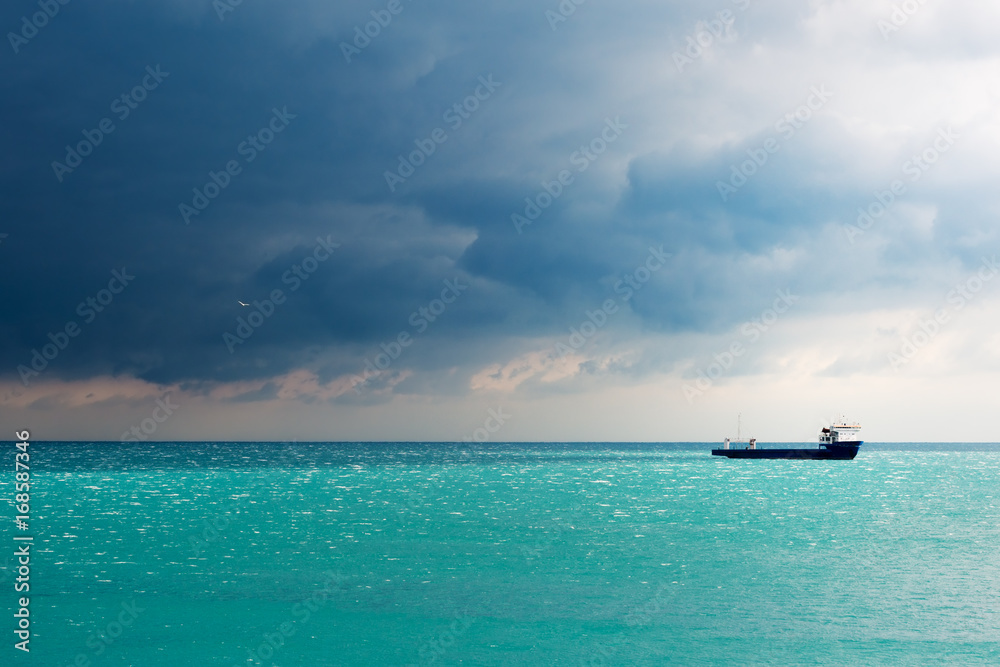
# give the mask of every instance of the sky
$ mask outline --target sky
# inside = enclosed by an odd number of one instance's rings
[[[524,2],[174,0],[160,3],[16,1],[0,8],[0,109],[0,426],[6,439],[27,428],[36,440],[164,440],[719,441],[737,431],[767,441],[814,441],[819,428],[842,416],[861,423],[869,441],[995,441],[1000,366],[999,189],[1000,7],[975,2],[730,0],[714,2]]]

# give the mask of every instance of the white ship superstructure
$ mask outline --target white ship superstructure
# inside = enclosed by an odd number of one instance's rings
[[[861,439],[860,432],[861,426],[857,424],[852,424],[845,422],[841,422],[830,426],[829,428],[823,428],[820,434],[819,439],[820,444],[837,444],[860,443]]]

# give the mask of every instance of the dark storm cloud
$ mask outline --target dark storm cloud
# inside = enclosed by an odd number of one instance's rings
[[[13,222],[6,248],[3,365],[8,372],[49,341],[47,336],[75,320],[83,330],[46,372],[74,378],[100,372],[131,373],[150,380],[228,379],[281,372],[304,360],[303,349],[342,342],[368,344],[407,326],[406,317],[439,290],[443,279],[468,275],[458,267],[464,243],[460,229],[487,228],[499,220],[504,234],[460,263],[490,278],[518,278],[523,285],[558,300],[580,273],[593,275],[594,261],[545,247],[543,234],[533,244],[512,248],[505,208],[516,202],[515,188],[501,186],[492,204],[466,202],[446,175],[476,150],[484,129],[468,127],[489,118],[484,110],[447,115],[449,109],[474,94],[481,81],[497,80],[473,57],[442,57],[414,72],[406,52],[429,46],[431,52],[464,52],[473,40],[469,35],[453,39],[457,24],[479,30],[487,18],[460,9],[458,21],[442,22],[415,6],[349,67],[338,43],[354,25],[345,21],[298,41],[286,32],[291,19],[275,17],[276,10],[242,8],[220,21],[210,13],[106,3],[102,7],[67,7],[5,66],[4,218]],[[383,174],[437,127],[453,133],[412,179],[430,185],[429,195],[388,192]],[[261,298],[283,287],[289,299],[237,354],[230,355],[220,341],[242,313],[235,298]],[[343,245],[339,252],[293,294],[286,273],[311,251],[315,239],[330,235]],[[137,277],[92,319],[77,306],[106,286],[111,270],[123,268]],[[466,307],[484,322],[495,321],[518,300],[482,290],[469,301],[490,299],[489,307]],[[247,140],[279,115],[282,132],[264,147]],[[318,212],[317,205],[354,201],[369,206]],[[423,36],[401,24],[439,25],[441,34]],[[498,256],[506,271],[478,271]],[[463,326],[460,312],[436,330]],[[200,194],[222,184],[221,192],[209,201]],[[300,5],[304,19],[316,9]]]
[[[864,272],[809,277],[800,264],[752,271],[738,258],[815,243],[814,235],[871,200],[869,180],[846,177],[859,159],[846,148],[856,143],[842,121],[816,116],[726,202],[715,185],[777,130],[762,123],[730,141],[705,141],[706,111],[736,106],[698,89],[697,81],[725,85],[756,43],[799,39],[781,32],[801,19],[768,6],[755,15],[733,2],[706,11],[642,3],[622,9],[587,3],[553,29],[544,12],[558,4],[508,3],[494,7],[410,1],[357,53],[347,49],[379,3],[240,5],[220,18],[209,2],[191,2],[160,6],[115,2],[67,5],[28,43],[2,56],[2,217],[0,366],[9,376],[71,321],[82,330],[44,373],[54,377],[126,374],[161,383],[267,378],[308,365],[324,380],[358,372],[380,344],[414,328],[410,318],[443,291],[444,280],[461,280],[470,286],[396,366],[426,371],[492,362],[516,351],[515,339],[559,335],[586,310],[612,295],[614,283],[642,263],[651,245],[675,257],[629,305],[643,328],[665,331],[719,329],[760,308],[756,296],[781,288],[849,289],[872,277]],[[671,54],[698,25],[726,7],[736,12],[736,36],[677,74]],[[276,288],[286,297],[245,341],[227,348],[223,338],[254,310],[235,303],[267,300]],[[565,169],[574,180],[520,234],[512,221]],[[134,281],[88,323],[77,307],[107,287],[113,269],[136,275]],[[66,148],[95,135],[106,117],[115,127],[74,167],[53,169],[53,160],[68,164]],[[620,117],[626,128],[580,171],[579,153]],[[635,91],[624,86],[638,63],[663,73],[659,89]],[[340,245],[305,278],[290,279],[325,239]],[[941,213],[975,234],[959,198],[941,199]],[[673,128],[669,148],[642,144],[656,123]],[[14,27],[35,5],[18,2],[0,15],[0,25]],[[799,87],[778,105],[774,113],[792,110],[809,87]],[[900,265],[912,261],[919,248],[895,247]],[[732,59],[726,68],[712,69],[712,59]]]

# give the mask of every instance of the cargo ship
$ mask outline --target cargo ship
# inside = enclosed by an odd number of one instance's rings
[[[855,458],[863,442],[860,438],[860,425],[848,423],[844,421],[821,429],[817,448],[780,449],[776,448],[757,448],[756,438],[751,438],[745,443],[739,440],[731,442],[729,438],[725,439],[723,448],[711,450],[712,455],[733,458],[768,459],[803,459],[848,460]]]

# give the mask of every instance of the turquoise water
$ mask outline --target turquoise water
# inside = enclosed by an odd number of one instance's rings
[[[709,456],[707,445],[527,444],[486,446],[410,443],[156,443],[32,443],[31,602],[33,634],[30,657],[13,649],[13,616],[8,615],[3,664],[72,665],[614,665],[814,664],[846,665],[1000,664],[1000,451],[884,450],[866,445],[855,461],[738,461]],[[4,532],[2,587],[9,614],[15,610],[12,508]],[[5,497],[13,494],[13,472],[2,479]]]

